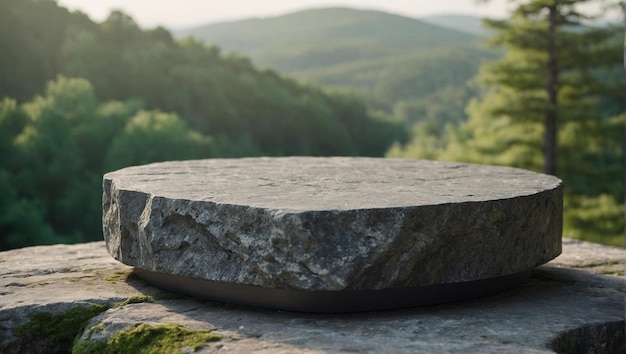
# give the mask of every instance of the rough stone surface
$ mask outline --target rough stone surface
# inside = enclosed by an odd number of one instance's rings
[[[410,352],[445,353],[457,352],[504,353],[551,353],[550,343],[564,334],[600,324],[624,321],[625,312],[626,281],[623,276],[626,250],[565,239],[563,245],[563,254],[548,264],[538,267],[529,281],[511,290],[484,298],[440,305],[400,310],[338,315],[305,314],[236,306],[167,295],[131,275],[131,268],[114,260],[108,255],[104,242],[75,245],[43,246],[0,252],[0,352],[20,352],[23,343],[13,335],[13,330],[28,321],[30,315],[37,311],[56,313],[75,307],[98,303],[114,304],[135,295],[156,295],[163,299],[150,303],[129,304],[108,310],[92,319],[82,335],[82,339],[100,340],[108,338],[118,331],[140,323],[178,323],[190,328],[211,330],[223,336],[222,340],[206,344],[197,352],[270,353],[387,353]],[[40,348],[42,353],[50,351],[44,346]]]
[[[291,157],[284,158],[223,159],[169,162],[127,168],[104,175],[103,220],[105,238],[110,255],[124,263],[150,271],[221,282],[281,289],[338,291],[413,287],[470,281],[512,274],[540,265],[556,257],[561,251],[562,192],[560,181],[556,178],[514,168],[400,159]]]

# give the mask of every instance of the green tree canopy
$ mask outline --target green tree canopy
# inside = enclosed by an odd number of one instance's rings
[[[189,130],[184,122],[174,114],[140,110],[141,105],[135,101],[99,103],[92,86],[87,80],[60,76],[48,84],[45,94],[20,105],[14,100],[6,99],[0,103],[0,165],[0,250],[35,244],[66,243],[101,239],[101,179],[105,171],[130,165],[159,161],[211,157],[215,156],[212,139]]]
[[[70,28],[79,28],[86,29],[95,25],[86,15],[77,12],[71,13],[66,9],[57,5],[56,1],[12,0],[0,0],[0,48],[2,48],[0,56],[0,98],[11,97],[23,102],[30,99],[36,94],[41,93],[44,89],[47,81],[54,79],[59,72],[64,60],[60,51],[66,38],[66,34]]]
[[[123,167],[161,161],[200,158],[205,158],[213,156],[213,147],[210,139],[188,129],[185,123],[175,114],[162,113],[157,111],[140,111],[127,122],[122,132],[113,139],[111,146],[106,155],[106,170],[113,170]]]
[[[388,153],[392,156],[411,156],[514,166],[555,174],[565,182],[565,235],[622,244],[624,225],[623,199],[624,195],[624,118],[622,59],[623,28],[611,25],[594,27],[583,24],[584,16],[578,7],[589,0],[520,0],[509,18],[502,20],[489,20],[485,23],[496,33],[490,44],[505,48],[505,54],[501,59],[485,65],[475,80],[481,90],[479,96],[471,101],[467,108],[469,119],[458,127],[450,127],[435,140],[414,138],[413,142],[405,147],[397,145]],[[607,215],[599,218],[593,207],[607,211]]]
[[[63,56],[68,59],[61,70],[67,75],[83,77],[91,81],[100,98],[118,100],[132,98],[139,98],[146,108],[176,113],[190,128],[199,132],[221,137],[223,141],[248,141],[259,153],[271,155],[344,155],[365,154],[381,156],[394,140],[406,140],[406,133],[402,124],[386,118],[380,119],[369,113],[360,102],[353,100],[346,104],[345,99],[282,77],[272,70],[257,70],[248,59],[234,55],[223,56],[217,48],[207,46],[190,38],[175,42],[167,31],[162,28],[146,31],[141,30],[130,17],[118,11],[113,13],[95,30],[78,30],[71,33],[63,46]],[[390,134],[355,139],[343,118],[346,113],[358,125],[372,130],[382,128]]]

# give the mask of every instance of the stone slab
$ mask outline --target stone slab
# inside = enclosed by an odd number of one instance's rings
[[[223,159],[168,162],[132,167],[104,175],[103,218],[105,240],[110,254],[121,262],[146,271],[230,284],[299,291],[349,291],[412,288],[461,283],[512,275],[527,271],[556,257],[561,252],[562,200],[561,182],[557,178],[514,168],[404,159],[287,157],[277,158]]]
[[[267,310],[197,300],[173,295],[169,296],[132,275],[132,268],[113,260],[108,254],[104,242],[75,245],[43,246],[0,252],[0,352],[25,352],[25,339],[13,336],[13,329],[29,321],[29,316],[38,311],[57,313],[76,307],[84,307],[94,303],[115,304],[132,296],[154,295],[162,299],[151,303],[134,303],[110,309],[92,319],[81,337],[85,340],[91,331],[91,341],[107,339],[119,331],[141,323],[178,323],[190,328],[211,330],[223,337],[220,341],[205,344],[198,353],[230,352],[235,353],[375,353],[408,352],[447,353],[461,351],[487,353],[554,353],[554,339],[581,328],[591,328],[609,323],[623,323],[625,314],[626,280],[623,275],[626,250],[578,241],[564,239],[563,254],[549,263],[534,270],[531,279],[520,286],[498,294],[477,299],[439,305],[400,310],[338,315],[310,314]],[[38,349],[42,353],[52,353],[45,340]],[[604,343],[600,337],[593,337],[597,345]],[[617,331],[610,333],[616,338]]]

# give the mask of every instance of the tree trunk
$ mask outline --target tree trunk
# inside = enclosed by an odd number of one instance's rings
[[[624,134],[624,139],[622,143],[622,151],[624,159],[624,163],[626,167],[626,125],[625,123]],[[624,79],[626,79],[626,41],[623,48],[624,52],[624,59],[623,63],[624,67]],[[623,20],[626,25],[626,3],[623,4],[622,10]],[[626,205],[626,177],[624,180],[624,202]],[[624,230],[624,247],[626,247],[626,227]],[[626,207],[624,210],[624,217],[626,221]],[[626,102],[626,91],[623,93],[625,94],[624,98]],[[622,114],[626,115],[626,111]]]
[[[549,25],[547,37],[548,41],[548,64],[547,81],[548,105],[545,116],[544,126],[545,131],[543,148],[544,160],[544,173],[552,175],[556,175],[556,157],[557,135],[557,87],[558,79],[556,34],[557,5],[548,6],[549,14]]]

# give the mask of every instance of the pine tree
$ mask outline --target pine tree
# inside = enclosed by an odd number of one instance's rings
[[[459,126],[448,130],[434,142],[422,139],[402,148],[393,149],[388,153],[393,156],[416,157],[514,166],[557,175],[564,181],[565,193],[564,235],[623,246],[624,224],[624,113],[623,46],[624,36],[623,26],[593,26],[586,22],[587,17],[579,11],[580,5],[592,2],[588,0],[511,0],[516,6],[509,19],[485,21],[496,34],[489,44],[505,49],[500,60],[484,65],[475,81],[481,89],[480,95],[472,100],[467,108],[469,119]],[[618,1],[612,1],[606,5],[618,5]]]
[[[522,124],[529,122],[541,122],[543,127],[542,151],[543,155],[543,172],[557,175],[558,147],[558,129],[571,121],[582,121],[602,114],[598,111],[611,102],[611,94],[617,92],[621,77],[606,77],[621,60],[621,54],[616,45],[619,41],[620,30],[613,26],[593,27],[582,25],[590,17],[579,11],[579,6],[591,0],[528,0],[513,2],[517,5],[510,18],[503,20],[486,20],[485,25],[496,33],[490,44],[506,48],[506,53],[502,59],[484,67],[478,82],[488,91],[475,114],[497,117],[507,117]]]
[[[482,97],[474,100],[468,108],[470,120],[453,135],[441,157],[447,159],[462,159],[479,162],[503,164],[543,171],[561,177],[565,186],[565,234],[570,236],[617,244],[624,231],[623,208],[623,195],[624,165],[623,135],[624,118],[622,59],[623,27],[613,26],[592,26],[584,21],[589,18],[579,11],[579,5],[592,2],[587,0],[520,0],[509,19],[499,21],[491,20],[485,22],[496,34],[490,43],[505,48],[505,54],[499,61],[486,65],[477,79],[484,91]],[[605,210],[599,214],[595,210]]]

